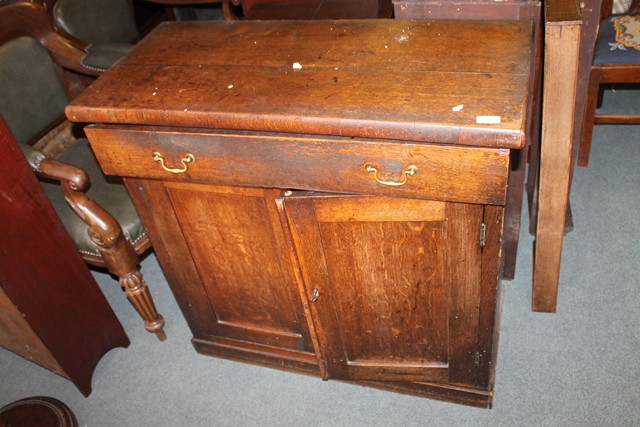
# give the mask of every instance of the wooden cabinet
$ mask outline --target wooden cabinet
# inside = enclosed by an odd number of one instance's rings
[[[499,315],[499,277],[510,151],[523,146],[532,26],[517,22],[456,24],[454,32],[449,23],[381,21],[270,22],[174,24],[161,27],[68,107],[70,119],[94,123],[85,130],[105,173],[123,176],[181,308],[194,334],[193,343],[199,352],[401,392],[482,406],[491,405]],[[468,39],[497,37],[505,50],[477,42],[473,50],[483,61],[463,61]],[[460,62],[443,61],[431,39],[442,35]],[[405,33],[412,40],[399,55],[409,68],[400,68],[388,51]],[[237,47],[244,44],[268,46],[256,60]],[[183,56],[167,58],[165,52],[182,37]],[[484,124],[476,117],[501,117],[497,126]],[[295,57],[300,60],[302,69],[291,68]]]

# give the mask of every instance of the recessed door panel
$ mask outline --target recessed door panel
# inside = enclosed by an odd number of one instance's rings
[[[346,350],[350,362],[365,364],[379,363],[394,360],[404,363],[418,364],[431,363],[447,363],[447,339],[443,254],[443,222],[340,222],[342,223],[320,223],[320,232],[329,269],[330,282]]]

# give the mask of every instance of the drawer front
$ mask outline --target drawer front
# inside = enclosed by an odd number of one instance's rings
[[[204,182],[210,183],[362,194],[382,195],[488,204],[505,204],[509,150],[410,143],[397,141],[363,140],[350,138],[268,134],[148,128],[125,129],[104,125],[89,126],[86,131],[97,158],[105,173],[127,177]]]

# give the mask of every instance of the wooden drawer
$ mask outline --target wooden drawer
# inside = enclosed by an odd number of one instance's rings
[[[349,138],[232,131],[206,131],[150,127],[122,128],[106,125],[97,125],[86,128],[90,142],[105,173],[127,177],[206,182],[210,183],[362,194],[382,195],[488,204],[505,204],[509,150]],[[185,163],[180,162],[189,153],[194,161]],[[411,169],[418,172],[413,175],[406,173]]]

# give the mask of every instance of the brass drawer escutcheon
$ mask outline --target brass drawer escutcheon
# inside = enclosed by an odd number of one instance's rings
[[[417,166],[413,165],[409,165],[402,173],[402,179],[399,181],[389,181],[383,180],[378,177],[378,170],[374,166],[370,164],[366,164],[364,169],[368,172],[372,172],[374,178],[378,183],[389,186],[401,186],[406,184],[409,176],[414,176],[418,174],[419,170]]]
[[[164,170],[171,173],[178,174],[185,173],[188,169],[188,163],[191,163],[195,161],[195,156],[190,153],[186,153],[181,160],[182,168],[170,168],[165,165],[163,157],[161,153],[157,152],[153,152],[152,155],[154,161],[158,161],[161,165]]]

